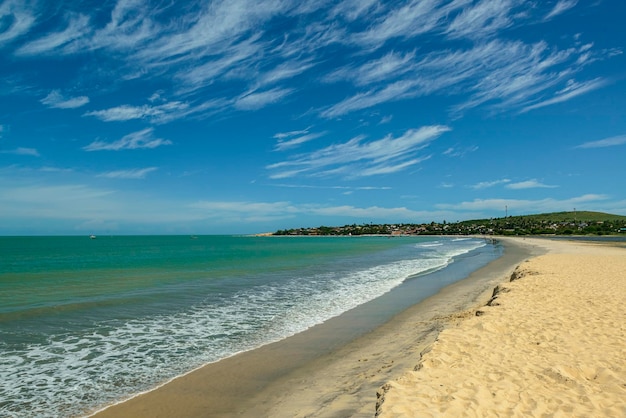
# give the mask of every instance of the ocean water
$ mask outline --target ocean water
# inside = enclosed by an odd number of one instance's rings
[[[290,237],[203,236],[116,236],[93,239],[86,237],[0,237],[0,417],[33,417],[80,416],[140,392],[148,390],[200,366],[295,334],[376,298],[418,276],[423,281],[431,273],[470,258],[468,254],[482,253],[493,259],[484,240],[431,237]]]

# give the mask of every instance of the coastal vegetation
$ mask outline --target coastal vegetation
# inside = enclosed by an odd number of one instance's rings
[[[472,235],[476,234],[487,235],[611,235],[626,234],[626,216],[617,215],[600,212],[584,211],[571,211],[550,213],[464,221],[456,222],[436,222],[417,224],[406,223],[392,224],[356,224],[340,226],[325,226],[279,230],[272,235],[391,235]]]

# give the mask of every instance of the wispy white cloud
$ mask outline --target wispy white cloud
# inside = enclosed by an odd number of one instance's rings
[[[238,98],[234,103],[234,107],[240,110],[256,110],[277,102],[292,93],[293,89],[278,88],[260,92],[253,92],[245,94]]]
[[[421,94],[420,90],[415,88],[420,84],[419,80],[401,80],[377,89],[373,89],[363,93],[359,93],[336,104],[321,112],[321,116],[327,118],[335,118],[358,110],[365,109],[384,103],[415,97]]]
[[[457,112],[491,102],[493,109],[510,110],[526,104],[543,93],[552,89],[572,74],[580,69],[574,65],[579,50],[572,48],[561,51],[552,49],[544,41],[529,45],[519,42],[501,43],[501,41],[494,41],[482,48],[472,51],[460,62],[462,68],[468,69],[470,74],[469,84],[463,87],[472,94],[469,99],[456,107]],[[489,64],[485,65],[480,63],[480,59],[487,59]]]
[[[99,174],[98,177],[110,178],[115,179],[144,179],[148,174],[157,170],[157,167],[147,167],[148,168],[122,170],[111,171]]]
[[[218,219],[222,222],[230,223],[243,222],[265,222],[278,220],[292,218],[301,213],[301,209],[289,202],[282,201],[276,202],[225,201],[199,201],[189,205],[189,207],[207,219]]]
[[[7,154],[19,155],[26,156],[30,156],[39,157],[40,155],[37,149],[32,148],[18,147],[18,148],[10,150],[6,150],[0,151],[0,153]]]
[[[514,24],[516,20],[524,17],[531,6],[522,0],[484,0],[480,1],[466,0],[443,1],[439,0],[411,0],[400,6],[382,10],[382,5],[378,2],[374,8],[368,7],[362,10],[368,11],[370,19],[374,22],[364,31],[356,33],[350,37],[350,41],[363,46],[376,48],[395,38],[408,39],[421,35],[445,33],[449,38],[465,38],[478,39],[495,34],[499,31]]]
[[[26,43],[15,51],[17,55],[58,54],[67,54],[80,53],[91,50],[106,49],[114,51],[134,52],[155,39],[157,33],[165,29],[155,21],[154,16],[161,8],[155,8],[143,0],[118,0],[109,15],[110,19],[104,22],[104,26],[99,26],[100,21],[94,22],[89,16],[75,12],[67,12],[63,19],[65,28],[49,32],[39,38]],[[27,15],[20,26],[31,26],[35,23],[33,16]],[[53,21],[55,16],[50,16],[49,20]]]
[[[154,103],[162,100],[163,98],[162,99],[163,90],[161,90],[154,92],[149,98],[148,96],[148,100],[150,103]]]
[[[285,178],[303,174],[310,175],[346,175],[352,177],[358,177],[395,172],[424,161],[428,156],[417,157],[416,153],[426,147],[428,143],[451,129],[446,126],[434,125],[408,131],[396,138],[389,134],[380,140],[368,141],[363,136],[356,137],[344,143],[337,144],[306,154],[298,155],[290,160],[270,165],[266,167],[273,172],[271,178]]]
[[[621,135],[594,141],[586,142],[575,147],[576,148],[586,149],[593,148],[600,148],[616,146],[622,145],[626,144],[626,135]]]
[[[501,179],[499,180],[480,182],[476,184],[470,186],[470,188],[478,190],[489,188],[502,184],[505,184],[510,183],[511,180],[507,179]]]
[[[368,167],[363,168],[358,174],[360,176],[371,176],[376,175],[389,174],[397,172],[402,171],[410,167],[428,160],[433,156],[429,155],[421,157],[399,162],[394,164],[390,164],[386,162],[380,164],[372,165]]]
[[[208,210],[207,216],[210,212],[221,213],[227,212],[248,214],[259,213],[276,213],[295,212],[295,207],[289,202],[282,201],[276,202],[260,202],[238,201],[200,201],[189,205],[190,207]]]
[[[442,154],[448,157],[453,158],[457,158],[465,156],[466,154],[474,152],[478,150],[480,148],[477,146],[471,146],[467,147],[461,147],[463,148],[455,147],[450,147],[443,152]]]
[[[526,110],[570,99],[594,88],[583,80],[578,91],[564,92],[555,98],[537,102],[580,68],[595,59],[591,47],[560,51],[541,43],[533,45],[495,39],[491,36],[519,22],[532,21],[528,16],[543,8],[520,0],[410,0],[394,5],[374,0],[334,2],[297,2],[290,0],[222,0],[183,8],[163,4],[156,8],[144,0],[118,0],[107,18],[97,20],[76,12],[66,12],[63,27],[21,46],[15,53],[31,55],[53,52],[71,53],[107,49],[125,72],[136,72],[145,77],[161,77],[172,80],[174,93],[182,97],[212,89],[211,96],[227,109],[256,110],[294,95],[299,88],[285,83],[324,62],[325,47],[341,45],[345,53],[369,58],[360,65],[350,65],[319,75],[319,79],[329,81],[347,80],[364,90],[349,93],[345,99],[325,107],[321,116],[332,118],[385,103],[436,94],[463,97],[464,93],[472,96],[452,110],[458,112],[487,103],[507,110],[526,105]],[[87,113],[106,121],[118,121],[145,118],[159,124],[198,113],[192,101],[175,101],[159,106],[123,105]],[[406,51],[404,41],[422,35],[443,40],[471,38],[476,46],[460,51],[456,42],[448,43],[453,49],[421,54],[413,47]],[[283,37],[265,30],[269,23],[280,19],[288,23]],[[557,14],[574,6],[576,1],[560,0],[550,14]],[[16,14],[18,2],[6,0],[0,12]],[[378,55],[377,48],[394,39],[394,50]],[[162,17],[169,13],[177,13],[178,19],[169,22]],[[78,106],[77,98],[66,104]],[[367,21],[368,25],[357,24],[358,20]]]
[[[276,187],[292,188],[313,189],[325,189],[344,190],[357,191],[380,190],[391,190],[393,187],[385,186],[340,186],[336,185],[332,186],[328,186],[304,184],[271,184],[271,186]]]
[[[4,232],[11,228],[5,224],[13,222],[24,224],[23,231],[38,233],[73,233],[81,231],[93,232],[95,227],[100,230],[115,230],[121,226],[123,232],[147,232],[155,227],[162,228],[168,223],[176,222],[183,226],[203,218],[191,210],[184,210],[185,202],[156,198],[143,190],[124,192],[108,188],[95,187],[84,181],[80,181],[74,174],[68,177],[66,169],[61,172],[48,171],[45,176],[37,175],[33,177],[32,172],[12,168],[0,167],[0,218],[7,221],[0,227]],[[144,229],[144,225],[150,225],[149,229]],[[142,195],[142,199],[137,199],[138,194]],[[71,176],[74,180],[66,181]]]
[[[556,16],[561,14],[570,9],[576,6],[579,0],[559,0],[552,10],[545,16],[544,20],[549,20]]]
[[[361,207],[357,207],[350,205],[344,205],[340,206],[318,207],[309,208],[312,213],[320,215],[338,217],[344,217],[360,219],[383,219],[394,220],[394,222],[401,221],[408,219],[419,219],[422,215],[422,213],[403,207],[388,208],[379,206]]]
[[[535,200],[503,199],[478,199],[451,204],[437,204],[436,207],[440,209],[463,211],[500,211],[504,212],[506,206],[509,210],[509,214],[517,212],[520,213],[536,213],[558,211],[567,211],[575,207],[579,208],[583,205],[588,204],[596,204],[601,201],[608,199],[608,196],[599,194],[586,194],[581,196],[560,200],[551,198]]]
[[[336,4],[330,12],[330,17],[333,18],[340,16],[349,21],[353,21],[361,17],[366,16],[370,13],[381,7],[378,0],[345,0]]]
[[[0,6],[0,22],[4,22],[0,27],[0,45],[12,41],[28,32],[36,22],[36,17],[28,7],[20,0],[5,0]]]
[[[573,80],[569,80],[566,88],[555,93],[555,97],[540,102],[529,106],[524,107],[520,112],[523,113],[539,108],[559,103],[565,102],[579,96],[600,88],[604,87],[610,83],[608,81],[597,77],[596,79],[580,83],[578,83]]]
[[[70,98],[66,98],[61,94],[59,90],[53,90],[44,98],[40,100],[41,103],[49,107],[54,108],[66,109],[77,108],[85,105],[90,102],[88,96],[82,96]]]
[[[105,26],[94,31],[93,35],[86,42],[85,47],[91,49],[108,48],[106,49],[128,50],[137,49],[140,45],[144,45],[148,41],[154,39],[161,28],[153,20],[150,14],[153,9],[145,0],[118,0],[110,15],[110,19]]]
[[[403,54],[392,51],[377,59],[372,60],[360,66],[353,66],[341,68],[333,72],[324,78],[328,82],[335,82],[341,80],[348,80],[359,86],[367,85],[392,78],[398,78],[415,68],[415,51],[409,52]]]
[[[172,28],[162,34],[150,47],[137,53],[137,57],[147,64],[162,64],[179,60],[194,60],[204,55],[213,55],[218,54],[237,44],[237,41],[250,31],[262,27],[267,20],[284,11],[286,4],[279,0],[263,0],[259,1],[245,0],[232,0],[228,1],[216,1],[200,6],[200,10],[186,16],[185,31],[172,31]]]
[[[264,45],[259,42],[260,36],[254,35],[229,47],[211,54],[206,57],[197,57],[198,62],[191,66],[191,68],[184,67],[176,73],[176,77],[184,82],[185,86],[182,91],[196,90],[212,84],[218,79],[222,78],[244,78],[248,79],[254,76],[252,67],[257,61],[253,58],[262,56],[262,53]]]
[[[296,134],[296,136],[289,139],[281,134],[281,140],[280,138],[275,146],[275,151],[283,151],[294,148],[304,143],[308,142],[326,135],[326,132],[312,133],[307,133],[305,130],[305,133]]]
[[[385,124],[390,123],[393,119],[393,115],[386,115],[388,116],[384,116],[380,121],[379,124]]]
[[[69,220],[80,222],[86,219],[104,217],[113,217],[117,215],[110,201],[113,191],[109,190],[91,188],[82,184],[47,184],[41,181],[27,181],[14,178],[8,179],[0,178],[0,184],[3,191],[0,195],[0,218],[22,223],[25,218],[29,220],[28,225],[37,224],[43,222],[39,227],[35,227],[34,232],[40,232],[47,229],[45,225],[51,219],[58,220]]]
[[[174,225],[172,231],[189,230],[206,231],[207,225],[226,225],[228,231],[235,227],[242,232],[254,230],[257,223],[289,219],[314,219],[318,220],[327,217],[335,223],[339,217],[348,222],[393,222],[414,221],[418,219],[441,219],[447,211],[417,211],[404,207],[372,205],[337,205],[317,203],[299,203],[287,201],[256,201],[208,200],[202,199],[194,202],[168,199],[161,201],[144,192],[141,199],[136,198],[137,191],[130,194],[117,190],[95,187],[79,182],[60,184],[54,182],[59,179],[51,174],[44,178],[26,177],[16,174],[15,169],[0,168],[0,217],[9,223],[14,220],[33,219],[36,225],[32,231],[37,232],[42,224],[64,229],[59,231],[86,231],[90,233],[97,230],[106,231],[118,230],[125,231],[151,231],[155,226]],[[349,190],[387,190],[387,187],[361,186]],[[49,220],[58,221],[51,224]]]
[[[312,62],[302,61],[295,61],[287,61],[278,65],[274,68],[263,73],[257,78],[257,86],[263,86],[272,84],[292,78],[305,72],[314,66]]]
[[[73,169],[69,168],[64,168],[48,166],[44,166],[39,169],[39,171],[49,173],[70,173],[74,171]]]
[[[74,15],[69,17],[69,21],[67,27],[63,30],[59,32],[50,33],[40,38],[25,44],[15,52],[19,55],[33,55],[50,53],[75,41],[82,37],[91,30],[89,17],[84,15]]]
[[[559,51],[549,47],[544,41],[530,45],[517,41],[493,40],[485,43],[479,43],[470,49],[437,51],[418,58],[408,54],[399,61],[397,56],[394,64],[402,63],[408,71],[406,76],[397,79],[394,72],[379,72],[378,75],[388,77],[367,90],[357,93],[322,111],[322,117],[335,118],[359,110],[370,108],[384,103],[437,94],[469,96],[464,102],[453,107],[453,112],[458,113],[488,103],[495,109],[508,110],[522,106],[527,110],[534,106],[538,107],[570,99],[604,85],[605,81],[600,79],[567,86],[549,101],[528,105],[532,100],[536,101],[560,83],[565,82],[586,63],[576,64],[577,58],[590,52],[587,46]],[[332,74],[329,80],[338,79],[344,74],[355,74],[354,81],[356,85],[375,80],[369,73],[369,62],[361,70],[352,68],[340,70]]]
[[[542,188],[554,188],[559,187],[554,185],[547,185],[542,183],[535,179],[530,180],[507,184],[505,187],[509,189],[519,190],[519,189]]]
[[[10,187],[6,189],[7,194],[2,194],[5,199],[22,202],[45,202],[58,200],[59,198],[66,199],[70,202],[78,200],[85,200],[103,197],[111,194],[113,191],[105,190],[96,190],[83,185],[73,184],[67,184],[65,185],[53,185],[39,186],[35,185],[16,187]]]
[[[332,206],[317,204],[295,204],[287,201],[273,202],[225,201],[201,201],[190,205],[191,208],[202,211],[207,218],[216,218],[230,222],[238,220],[246,222],[255,222],[300,217],[308,215],[338,217],[349,219],[386,220],[393,220],[394,222],[419,218],[426,212],[419,212],[403,207],[383,207],[377,206],[361,207],[349,205]]]
[[[83,116],[92,116],[106,122],[119,121],[125,121],[137,119],[148,119],[156,123],[173,120],[179,118],[188,114],[190,110],[190,104],[178,101],[173,101],[158,105],[145,105],[139,106],[123,105],[107,109],[87,112]]]
[[[452,38],[482,38],[494,34],[499,31],[512,25],[513,21],[511,14],[515,7],[523,2],[516,0],[482,0],[473,5],[466,8],[456,16],[446,29],[447,34]]]
[[[280,140],[284,140],[290,137],[299,136],[308,134],[311,128],[310,127],[306,128],[307,129],[285,132],[281,132],[274,135],[273,138]]]
[[[173,143],[169,140],[158,138],[154,138],[153,132],[153,128],[146,128],[146,129],[129,134],[114,142],[109,142],[98,140],[82,148],[86,151],[100,151],[105,150],[116,151],[130,149],[154,148],[165,145],[170,145]]]
[[[378,17],[365,31],[354,34],[350,40],[357,44],[369,47],[380,47],[386,42],[394,38],[410,38],[433,31],[441,25],[449,15],[471,1],[456,0],[442,6],[442,2],[438,0],[412,0],[402,6],[393,8],[386,13]]]
[[[185,226],[193,223],[194,230],[199,226],[198,222],[206,221],[206,217],[196,211],[186,209],[178,201],[174,204],[168,200],[160,200],[148,197],[137,199],[136,194],[127,194],[119,191],[96,188],[83,184],[29,184],[17,186],[3,184],[3,192],[0,196],[0,218],[23,224],[25,219],[31,220],[23,230],[33,233],[44,231],[51,233],[91,233],[95,231],[109,232],[113,231],[141,233],[147,233],[155,228],[164,228],[164,225],[176,225],[171,231],[187,230]],[[5,224],[0,227],[4,231],[10,228]]]
[[[29,218],[48,224],[50,220],[55,220],[55,228],[66,227],[65,231],[123,230],[144,231],[147,224],[152,231],[155,225],[162,227],[165,223],[178,225],[175,230],[186,230],[189,225],[195,230],[205,230],[207,222],[216,221],[231,228],[237,225],[246,229],[254,229],[256,223],[307,217],[331,217],[340,216],[353,222],[413,220],[425,214],[402,207],[358,206],[340,206],[282,201],[252,201],[202,200],[194,202],[156,200],[147,195],[145,199],[134,199],[119,191],[92,187],[84,184],[46,184],[40,181],[32,182],[21,180],[16,183],[15,178],[8,180],[0,175],[0,186],[4,192],[0,196],[0,218],[11,221]]]

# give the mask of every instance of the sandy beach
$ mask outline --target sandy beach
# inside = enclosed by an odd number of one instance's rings
[[[355,310],[289,338],[206,366],[145,394],[108,408],[98,413],[97,417],[207,417],[372,417],[375,412],[377,390],[389,380],[413,368],[416,363],[416,356],[433,342],[441,329],[468,310],[484,304],[490,298],[493,287],[513,271],[516,265],[531,256],[543,252],[542,248],[510,243],[501,257],[462,280],[404,311],[388,322],[363,335],[355,334],[354,328],[371,319],[360,310]]]
[[[389,382],[381,389],[377,416],[384,417],[498,417],[560,416],[565,417],[611,417],[626,416],[626,313],[624,306],[626,295],[626,249],[600,245],[527,239],[524,243],[546,247],[548,253],[521,264],[514,274],[514,281],[503,283],[490,305],[479,308],[479,312],[442,331],[434,344],[416,362],[416,368]]]
[[[557,416],[625,416],[625,316],[621,306],[625,293],[626,249],[539,239],[505,239],[505,255],[422,302],[413,306],[372,331],[344,342],[336,342],[336,334],[351,334],[351,325],[360,319],[346,315],[279,342],[208,365],[152,391],[99,412],[98,417],[355,417],[470,416],[541,416],[548,413]],[[490,306],[486,306],[498,284],[502,289]],[[512,274],[520,279],[509,283]]]

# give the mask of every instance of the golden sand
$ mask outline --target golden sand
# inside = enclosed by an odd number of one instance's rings
[[[379,392],[377,415],[384,418],[401,417],[626,417],[626,249],[601,246],[528,239],[526,244],[548,247],[548,253],[521,264],[515,272],[516,280],[503,283],[491,305],[479,308],[479,313],[442,332],[429,351],[416,361],[417,368],[387,383]]]

